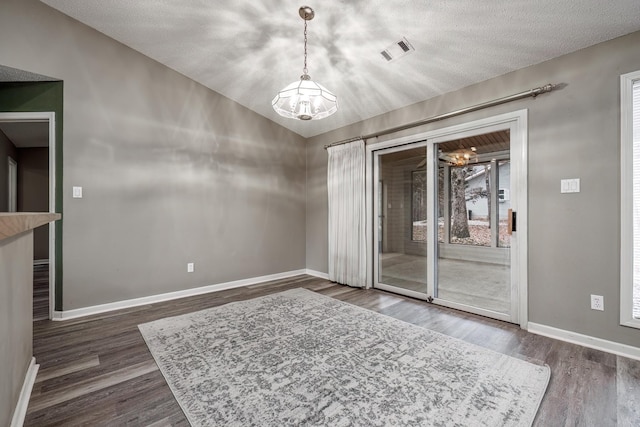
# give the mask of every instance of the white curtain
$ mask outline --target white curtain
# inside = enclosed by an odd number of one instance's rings
[[[328,174],[327,178],[328,192],[328,233],[329,256],[328,263],[330,280],[343,284],[355,287],[366,287],[366,247],[365,224],[365,144],[363,140],[352,142],[328,148]]]

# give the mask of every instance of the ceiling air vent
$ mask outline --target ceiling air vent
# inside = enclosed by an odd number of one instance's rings
[[[387,62],[394,61],[416,50],[414,48],[407,39],[403,37],[402,39],[394,43],[381,52],[380,53]]]
[[[403,40],[397,42],[398,46],[400,46],[400,47],[404,52],[408,52],[410,49],[411,48],[407,45],[409,44]]]

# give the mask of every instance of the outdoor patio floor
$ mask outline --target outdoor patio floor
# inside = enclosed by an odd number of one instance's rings
[[[440,258],[438,264],[437,297],[446,300],[506,314],[510,312],[510,266],[488,263]],[[427,261],[425,257],[395,253],[385,253],[381,258],[381,283],[419,292],[426,293]]]

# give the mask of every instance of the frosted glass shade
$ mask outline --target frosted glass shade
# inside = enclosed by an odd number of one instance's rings
[[[307,75],[303,75],[301,79],[288,85],[277,94],[272,101],[272,105],[275,111],[280,115],[284,117],[302,120],[317,120],[325,118],[336,112],[338,108],[337,103],[337,97],[331,92],[323,86],[311,80]]]

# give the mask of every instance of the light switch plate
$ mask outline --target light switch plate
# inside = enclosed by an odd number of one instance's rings
[[[580,191],[580,180],[581,179],[578,178],[574,179],[562,179],[561,182],[561,193],[579,193]]]
[[[73,186],[72,197],[74,198],[82,198],[82,187]]]

